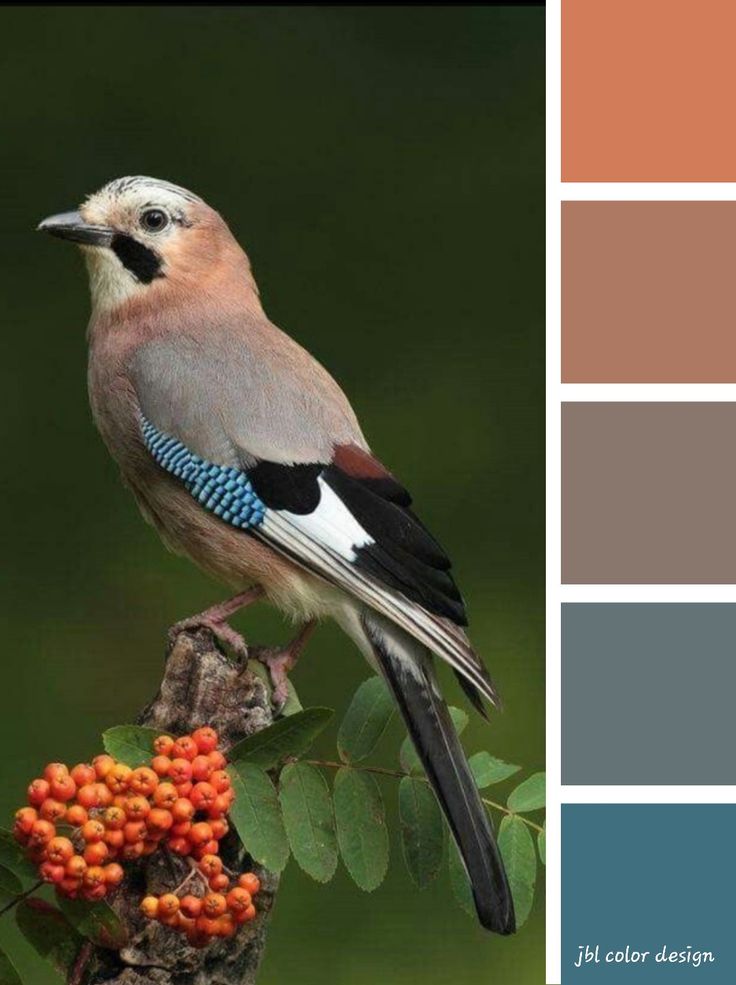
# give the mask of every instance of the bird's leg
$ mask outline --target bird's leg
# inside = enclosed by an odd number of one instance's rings
[[[272,700],[275,707],[280,710],[286,702],[288,697],[288,674],[295,666],[303,650],[316,627],[316,620],[311,620],[303,625],[295,637],[284,647],[277,650],[264,650],[258,654],[257,659],[265,665],[268,670],[272,686]]]
[[[219,641],[229,646],[241,660],[247,661],[248,649],[244,637],[231,627],[227,621],[232,615],[261,598],[265,591],[259,586],[254,586],[246,591],[234,596],[199,613],[178,622],[169,629],[169,639],[172,644],[180,632],[200,628],[208,628]]]

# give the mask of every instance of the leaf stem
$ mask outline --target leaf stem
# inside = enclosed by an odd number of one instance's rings
[[[310,765],[334,769],[346,768],[388,776],[401,779],[407,777],[420,780],[425,783],[429,782],[425,776],[415,776],[404,771],[372,766],[358,765],[341,762],[317,760],[304,760]],[[521,814],[515,813],[505,806],[489,799],[481,797],[482,802],[489,807],[510,816],[518,817],[531,828],[540,833],[544,830],[541,826]]]
[[[44,881],[41,880],[24,892],[16,896],[1,908],[0,909],[0,916],[16,906],[19,903],[37,891],[45,885]]]

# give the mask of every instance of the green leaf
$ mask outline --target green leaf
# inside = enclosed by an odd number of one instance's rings
[[[324,730],[333,715],[333,710],[326,708],[309,708],[278,720],[269,727],[246,738],[231,748],[227,756],[233,764],[245,762],[267,769],[274,767],[287,756],[300,756],[308,750],[317,736]]]
[[[540,859],[543,865],[546,865],[546,822],[544,823],[543,830],[539,832],[537,840]]]
[[[334,787],[334,801],[338,843],[343,860],[349,873],[359,887],[368,892],[373,891],[383,881],[388,867],[389,847],[383,799],[377,783],[371,775],[348,768],[341,768],[336,775]]]
[[[0,865],[0,897],[9,900],[20,895],[23,891],[23,885],[19,878],[10,870]],[[37,881],[39,876],[36,876]]]
[[[38,869],[26,857],[21,847],[15,839],[11,831],[0,828],[0,865],[9,870],[21,880],[38,882]]]
[[[457,902],[464,911],[471,916],[476,917],[476,911],[469,879],[454,838],[450,837],[449,854],[449,872],[451,888]]]
[[[340,727],[337,741],[340,758],[346,762],[355,762],[365,759],[374,749],[388,725],[394,710],[394,701],[384,680],[377,675],[362,683],[355,693]]]
[[[100,946],[113,949],[120,949],[127,941],[127,932],[119,916],[106,901],[90,902],[59,897],[58,901],[60,909],[77,932]]]
[[[103,745],[106,752],[115,759],[133,768],[147,765],[155,754],[153,748],[153,741],[162,734],[160,730],[133,725],[122,725],[113,727],[105,731],[102,736]]]
[[[411,739],[407,736],[401,746],[399,756],[400,762],[403,770],[408,773],[414,775],[421,775],[424,771]],[[467,725],[469,720],[468,716],[462,709],[455,707],[450,707],[449,711],[457,733],[461,735]]]
[[[329,789],[323,774],[317,769],[305,763],[294,763],[286,766],[281,772],[279,784],[279,796],[285,828],[293,856],[304,871],[319,882],[328,882],[333,876],[337,868],[338,852],[333,807]]]
[[[501,782],[520,771],[521,767],[504,762],[485,751],[480,751],[469,757],[468,763],[477,785],[479,789],[483,789],[493,784]]]
[[[517,929],[522,926],[528,917],[533,903],[536,874],[536,857],[533,839],[526,823],[519,817],[505,816],[500,824],[498,836],[498,846],[505,866],[514,904]]]
[[[239,761],[227,767],[236,795],[235,801],[230,809],[230,817],[247,851],[255,860],[274,872],[280,872],[285,866],[289,857],[289,847],[277,793],[273,783],[265,771],[259,766],[250,762]]]
[[[514,789],[507,799],[507,807],[514,813],[522,813],[536,810],[545,807],[546,785],[546,775],[543,771],[531,776]]]
[[[84,941],[61,911],[43,900],[30,898],[23,901],[16,907],[16,917],[19,929],[27,940],[40,956],[46,959],[65,979],[74,962]]]
[[[8,956],[4,951],[0,950],[0,985],[23,985],[22,980],[15,967]]]
[[[413,880],[419,888],[424,888],[436,877],[441,867],[444,851],[444,828],[442,816],[437,800],[429,785],[423,780],[406,777],[399,783],[399,808],[403,853],[408,870]]]

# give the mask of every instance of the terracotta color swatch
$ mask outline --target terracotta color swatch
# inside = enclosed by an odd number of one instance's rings
[[[562,405],[562,577],[563,583],[736,584],[736,403],[579,403]]]
[[[568,181],[736,181],[736,129],[731,125],[736,74],[734,43],[736,36],[736,2],[726,0],[562,0],[562,179]]]
[[[562,204],[562,382],[710,382],[736,382],[736,202],[623,202],[575,201]]]

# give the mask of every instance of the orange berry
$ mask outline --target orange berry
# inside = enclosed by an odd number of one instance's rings
[[[113,831],[122,830],[127,819],[127,815],[125,810],[118,806],[112,805],[106,808],[102,817],[103,822],[108,832]]]
[[[190,839],[194,845],[199,845],[204,844],[213,840],[213,835],[211,826],[205,822],[198,822],[193,825],[189,834]]]
[[[94,758],[92,764],[95,770],[96,776],[98,780],[103,780],[106,778],[107,774],[115,765],[115,760],[110,756],[106,754],[101,754]]]
[[[250,893],[242,887],[238,886],[229,891],[226,897],[228,909],[234,912],[242,911],[252,904],[252,899]]]
[[[39,811],[40,816],[44,819],[53,823],[60,821],[66,816],[66,808],[64,804],[52,798],[47,798],[42,804]]]
[[[15,826],[16,830],[24,835],[30,834],[33,824],[38,818],[37,811],[31,807],[25,807],[18,810],[15,815]]]
[[[104,869],[99,866],[88,866],[82,877],[82,882],[85,887],[92,888],[105,882],[105,876]]]
[[[81,832],[82,838],[88,843],[100,842],[103,839],[106,832],[105,825],[100,821],[96,819],[89,819],[83,826]]]
[[[158,850],[159,844],[157,840],[153,839],[144,839],[143,844],[142,856],[149,856]]]
[[[56,762],[54,763],[50,763],[45,767],[43,775],[46,780],[50,783],[55,779],[62,778],[69,773],[68,768],[65,764]]]
[[[227,907],[226,899],[221,893],[209,893],[202,899],[202,911],[206,917],[213,918],[221,916],[225,911]]]
[[[98,806],[103,808],[112,805],[114,802],[115,797],[113,793],[106,784],[105,782],[99,782],[95,784],[95,788],[97,795]]]
[[[130,767],[122,763],[117,763],[109,769],[105,775],[105,782],[109,790],[114,794],[125,793],[128,789],[133,771]]]
[[[217,935],[217,921],[201,914],[196,921],[196,928],[198,933],[204,936],[206,940]]]
[[[55,836],[56,830],[53,824],[45,819],[37,819],[32,826],[29,835],[30,844],[34,847],[45,847]]]
[[[183,857],[189,856],[192,851],[192,843],[188,838],[181,836],[176,836],[169,839],[167,843],[168,846],[171,851]]]
[[[221,873],[223,869],[223,861],[216,855],[206,855],[199,860],[198,867],[200,872],[208,879]]]
[[[191,820],[195,812],[194,806],[188,798],[178,798],[171,807],[171,812],[175,822],[187,822]]]
[[[196,896],[190,895],[185,895],[180,902],[180,910],[186,917],[194,920],[200,915],[202,908],[202,900]]]
[[[64,820],[65,822],[75,828],[81,827],[88,819],[88,813],[85,808],[78,804],[73,804],[67,808]]]
[[[192,778],[196,781],[205,781],[209,779],[213,771],[212,766],[207,756],[203,755],[197,755],[192,762]]]
[[[46,852],[48,860],[54,864],[64,866],[75,853],[73,844],[67,837],[57,837],[52,838],[48,843]]]
[[[177,784],[181,784],[191,780],[192,774],[192,763],[186,758],[180,756],[172,759],[168,774],[173,783]]]
[[[124,877],[124,870],[118,863],[109,863],[104,867],[105,879],[105,883],[109,886],[118,886],[122,881]]]
[[[210,784],[206,782],[198,782],[194,787],[190,796],[191,801],[196,810],[208,810],[212,807],[216,800],[218,795],[214,787]]]
[[[156,754],[168,756],[174,744],[174,739],[167,735],[161,735],[154,740],[153,747]]]
[[[174,893],[168,893],[160,896],[158,903],[158,914],[160,919],[163,916],[170,917],[179,912],[180,903],[179,899]]]
[[[92,901],[97,901],[104,898],[107,893],[107,885],[103,882],[90,886],[82,885],[82,894],[85,900]]]
[[[39,807],[49,796],[50,792],[50,783],[45,778],[39,778],[32,781],[27,790],[27,795],[29,803],[33,806]]]
[[[213,819],[210,823],[214,840],[219,841],[229,832],[229,825],[227,821],[223,819]]]
[[[145,849],[143,841],[139,841],[134,843],[128,843],[123,846],[120,852],[121,857],[126,861],[136,861],[142,857]]]
[[[146,823],[143,821],[128,821],[124,826],[123,830],[125,842],[129,844],[133,844],[144,839],[147,833]]]
[[[180,757],[191,761],[198,755],[198,749],[196,743],[190,735],[180,737],[176,740],[170,754],[172,759]]]
[[[76,898],[80,887],[80,881],[77,879],[67,877],[57,884],[57,892],[68,898]]]
[[[160,755],[153,758],[150,765],[159,778],[167,777],[171,764],[171,760],[168,756]]]
[[[152,809],[149,801],[145,796],[140,795],[128,798],[125,810],[128,820],[142,820],[146,818]]]
[[[231,803],[226,793],[217,796],[212,804],[208,809],[208,816],[212,819],[218,819],[223,817],[229,810]]]
[[[219,741],[217,732],[212,728],[208,726],[204,726],[195,730],[191,737],[195,743],[199,752],[203,754],[207,754],[215,750]]]
[[[209,886],[212,891],[218,893],[227,889],[230,881],[227,875],[223,872],[213,876],[209,880]]]
[[[124,833],[122,829],[113,829],[111,830],[107,830],[104,839],[105,844],[113,851],[122,848],[125,843]]]
[[[82,856],[75,855],[66,862],[65,870],[68,878],[81,879],[87,868],[87,864]]]
[[[62,776],[58,777],[51,781],[51,795],[58,801],[65,803],[73,799],[76,793],[77,788],[76,784],[70,775],[67,773]]]
[[[196,856],[194,857],[201,858],[208,854],[217,855],[219,851],[219,846],[217,841],[213,838],[213,839],[197,846],[195,850]]]
[[[159,905],[159,899],[155,896],[151,895],[144,897],[140,905],[140,909],[147,918],[152,919],[156,919],[158,915]]]
[[[70,774],[75,783],[78,787],[84,786],[88,784],[93,783],[97,780],[97,773],[92,765],[84,763],[80,763],[73,767]]]
[[[159,778],[157,774],[153,769],[146,767],[140,767],[132,771],[129,781],[130,789],[136,793],[143,796],[147,796],[151,795],[159,783]]]
[[[154,792],[153,797],[154,804],[158,807],[170,810],[179,798],[177,790],[172,782],[161,782]]]
[[[190,780],[176,785],[177,793],[179,798],[185,799],[189,798],[189,794],[190,795],[193,788],[193,784]]]
[[[185,821],[183,822],[173,824],[170,830],[170,835],[173,837],[188,837],[192,827],[192,821]]]
[[[212,765],[213,771],[223,770],[227,763],[226,757],[218,750],[214,750],[207,755]]]
[[[171,812],[158,807],[151,810],[146,820],[146,825],[151,832],[166,832],[172,827],[173,819]]]
[[[40,865],[39,873],[43,881],[50,884],[60,884],[66,877],[64,866],[50,861],[45,861]]]
[[[253,897],[260,891],[261,885],[260,879],[253,872],[249,872],[241,875],[238,880],[238,885],[248,891]]]
[[[243,916],[244,918],[243,922],[248,922],[256,918],[257,913],[256,908],[252,903],[246,910]]]
[[[99,866],[107,860],[110,850],[107,844],[103,841],[99,841],[87,845],[84,851],[83,856],[88,866]]]
[[[231,788],[231,780],[226,770],[222,769],[213,771],[210,776],[209,781],[216,791],[219,794],[223,793]]]
[[[97,784],[87,784],[78,789],[77,794],[77,804],[88,810],[98,807],[98,795]]]

